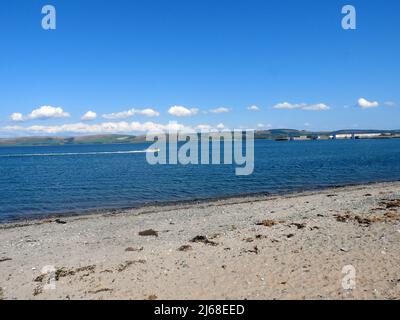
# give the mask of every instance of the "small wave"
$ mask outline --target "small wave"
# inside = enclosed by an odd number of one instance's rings
[[[71,156],[92,155],[100,155],[121,154],[126,154],[147,153],[153,153],[161,151],[158,149],[147,149],[145,150],[140,150],[124,151],[120,151],[98,152],[90,152],[58,153],[51,153],[29,154],[12,154],[0,155],[0,157],[37,157],[58,156]]]

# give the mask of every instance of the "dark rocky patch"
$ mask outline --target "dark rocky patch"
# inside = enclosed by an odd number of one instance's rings
[[[197,236],[195,237],[191,240],[190,241],[194,243],[203,243],[207,245],[215,246],[218,245],[216,242],[210,240],[205,236]]]
[[[139,234],[141,236],[153,236],[158,237],[158,232],[152,229],[147,229],[149,230],[140,231]]]

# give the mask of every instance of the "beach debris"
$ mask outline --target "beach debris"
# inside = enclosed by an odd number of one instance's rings
[[[178,250],[178,251],[182,251],[184,252],[192,250],[192,246],[188,245],[183,245],[179,247]]]
[[[113,271],[109,269],[105,269],[105,270],[100,271],[100,273],[113,273]]]
[[[363,195],[366,197],[371,197],[373,195],[369,193],[368,193]]]
[[[396,221],[400,220],[400,215],[395,212],[388,212],[381,216],[370,216],[362,217],[358,215],[354,215],[348,212],[346,214],[342,215],[335,215],[337,221],[339,222],[343,222],[354,221],[359,223],[360,225],[369,226],[373,223],[380,222],[387,222]]]
[[[3,262],[7,261],[11,261],[13,259],[6,257],[2,258],[0,258],[0,263]]]
[[[203,243],[207,245],[215,246],[218,245],[216,242],[210,240],[205,236],[198,236],[194,237],[191,241],[190,239],[190,242],[199,243]]]
[[[30,239],[25,240],[26,243],[33,243],[38,242],[38,240]]]
[[[139,260],[129,261],[125,261],[125,262],[118,265],[117,270],[119,272],[121,272],[125,270],[130,266],[134,264],[139,263],[143,264],[146,263],[146,260],[141,259]]]
[[[341,249],[340,247],[340,251],[344,252],[348,252],[351,251],[347,248],[342,247]]]
[[[387,208],[385,209],[398,208],[400,207],[400,199],[388,199],[390,200],[385,200],[381,202],[380,203],[381,206],[385,206]]]
[[[291,238],[295,235],[292,233],[285,236],[288,238]]]
[[[289,226],[294,226],[298,228],[296,229],[303,229],[307,226],[306,225],[305,223],[293,223],[289,224]]]
[[[87,293],[94,294],[105,292],[112,292],[113,290],[114,289],[106,288],[102,288],[95,290],[91,291],[87,291],[89,292]]]
[[[258,234],[254,237],[257,239],[263,239],[266,238],[264,239],[269,238],[267,236],[259,234]]]
[[[148,300],[157,300],[158,299],[157,295],[153,294],[152,294],[148,296],[147,299]]]
[[[56,269],[55,274],[55,280],[58,280],[57,281],[61,278],[69,276],[73,276],[79,273],[85,272],[87,273],[82,276],[87,276],[90,274],[95,272],[96,265],[89,265],[87,266],[79,267],[75,269],[68,269],[63,267],[61,268]],[[32,281],[37,282],[44,282],[46,277],[49,276],[46,274],[42,274],[38,276]]]
[[[55,222],[59,224],[65,224],[68,222],[58,219],[56,219]]]
[[[339,195],[335,194],[328,194],[327,197],[336,197]]]
[[[317,226],[312,226],[314,227],[310,227],[311,232],[312,231],[314,230],[318,230],[321,229]]]
[[[351,218],[350,214],[346,213],[348,214],[342,215],[333,215],[335,216],[337,221],[340,222],[346,222]]]
[[[96,265],[90,265],[88,266],[80,267],[76,269],[75,268],[75,273],[84,272],[89,272],[93,273],[95,271]]]
[[[259,250],[257,246],[252,247],[254,248],[244,251],[247,253],[253,253],[258,254],[259,252]]]
[[[280,222],[273,220],[265,219],[267,220],[264,220],[256,224],[262,226],[271,227],[279,224]]]
[[[248,242],[249,242],[249,243],[254,241],[254,239],[250,237],[246,238],[244,238],[243,241]]]
[[[127,252],[138,252],[143,250],[143,247],[128,247],[124,250]]]
[[[139,234],[141,236],[153,236],[158,237],[158,231],[156,231],[152,229],[147,229],[149,230],[140,231]]]
[[[32,281],[37,282],[43,282],[44,278],[45,278],[46,274],[42,274],[38,276]]]
[[[40,286],[37,287],[36,286],[33,292],[33,296],[36,296],[42,293],[43,292],[43,288]]]
[[[57,281],[61,278],[69,276],[72,276],[76,274],[77,273],[73,270],[64,268],[60,268],[56,270],[55,274],[55,278]]]

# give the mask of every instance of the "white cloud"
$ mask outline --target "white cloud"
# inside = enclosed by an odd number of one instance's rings
[[[199,110],[196,108],[189,109],[183,106],[172,106],[168,111],[169,114],[174,116],[181,117],[186,117],[193,116],[197,114]]]
[[[270,128],[273,126],[270,124],[266,124],[266,125],[262,123],[258,123],[257,126],[257,128]]]
[[[304,127],[310,127],[311,125],[309,122],[305,122],[304,125]]]
[[[293,104],[286,102],[282,102],[284,103],[279,103],[272,107],[275,109],[288,109],[286,110],[299,109],[309,111],[325,111],[330,109],[331,108],[327,105],[323,103],[315,104],[311,104],[313,105],[303,103],[297,104]]]
[[[123,119],[131,117],[136,115],[140,115],[150,117],[155,117],[160,115],[160,113],[150,108],[145,108],[147,109],[132,109],[116,113],[106,114],[102,115],[103,118],[111,120],[112,119]]]
[[[388,101],[384,103],[385,106],[392,107],[396,106],[396,103],[392,101]]]
[[[201,125],[196,126],[196,129],[202,131],[211,131],[213,129],[211,125],[203,124],[199,124]]]
[[[331,108],[328,105],[321,103],[320,104],[310,105],[305,106],[302,108],[303,110],[312,111],[323,111],[328,110]]]
[[[150,108],[145,108],[147,109],[137,110],[136,109],[136,113],[143,116],[152,117],[156,117],[160,115],[160,113]]]
[[[221,130],[225,128],[225,125],[223,123],[219,123],[217,126],[217,129]]]
[[[23,114],[19,113],[13,113],[12,115],[11,113],[10,119],[13,121],[24,121],[24,117]]]
[[[210,110],[211,113],[226,113],[230,112],[230,109],[229,108],[221,107],[219,108],[218,108]]]
[[[259,106],[254,105],[252,105],[247,108],[247,109],[251,111],[258,111],[261,110],[257,107]]]
[[[79,123],[49,126],[37,125],[27,127],[19,126],[10,126],[2,127],[1,131],[5,132],[16,133],[43,134],[57,134],[64,133],[87,134],[116,133],[144,132],[161,131],[193,131],[193,128],[185,126],[174,121],[172,121],[167,124],[162,124],[151,122],[139,123],[141,122],[126,122],[123,121],[119,122],[107,122],[95,124]]]
[[[65,118],[70,117],[70,114],[66,112],[61,108],[59,107],[46,106],[42,106],[38,108],[33,110],[32,112],[25,116],[23,114],[19,113],[13,113],[10,117],[11,120],[16,121],[40,120],[48,119],[61,118]]]
[[[369,101],[364,98],[360,98],[358,101],[358,105],[362,108],[364,109],[367,108],[374,108],[379,106],[379,103],[376,101]]]
[[[97,114],[96,113],[92,111],[89,111],[85,113],[81,118],[82,121],[86,121],[95,120],[97,118]]]

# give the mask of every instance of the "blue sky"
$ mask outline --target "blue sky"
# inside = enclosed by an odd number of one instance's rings
[[[400,2],[396,0],[328,1],[273,0],[269,1],[241,0],[150,0],[146,1],[54,0],[39,1],[14,0],[0,6],[0,135],[77,134],[108,132],[144,132],[147,128],[172,126],[235,128],[291,128],[315,130],[328,130],[348,128],[383,129],[400,129],[400,18]],[[346,4],[351,4],[357,9],[357,30],[343,30],[341,8]],[[57,30],[43,30],[41,8],[47,4],[54,5],[57,11]],[[88,111],[93,111],[85,121],[80,118]]]

